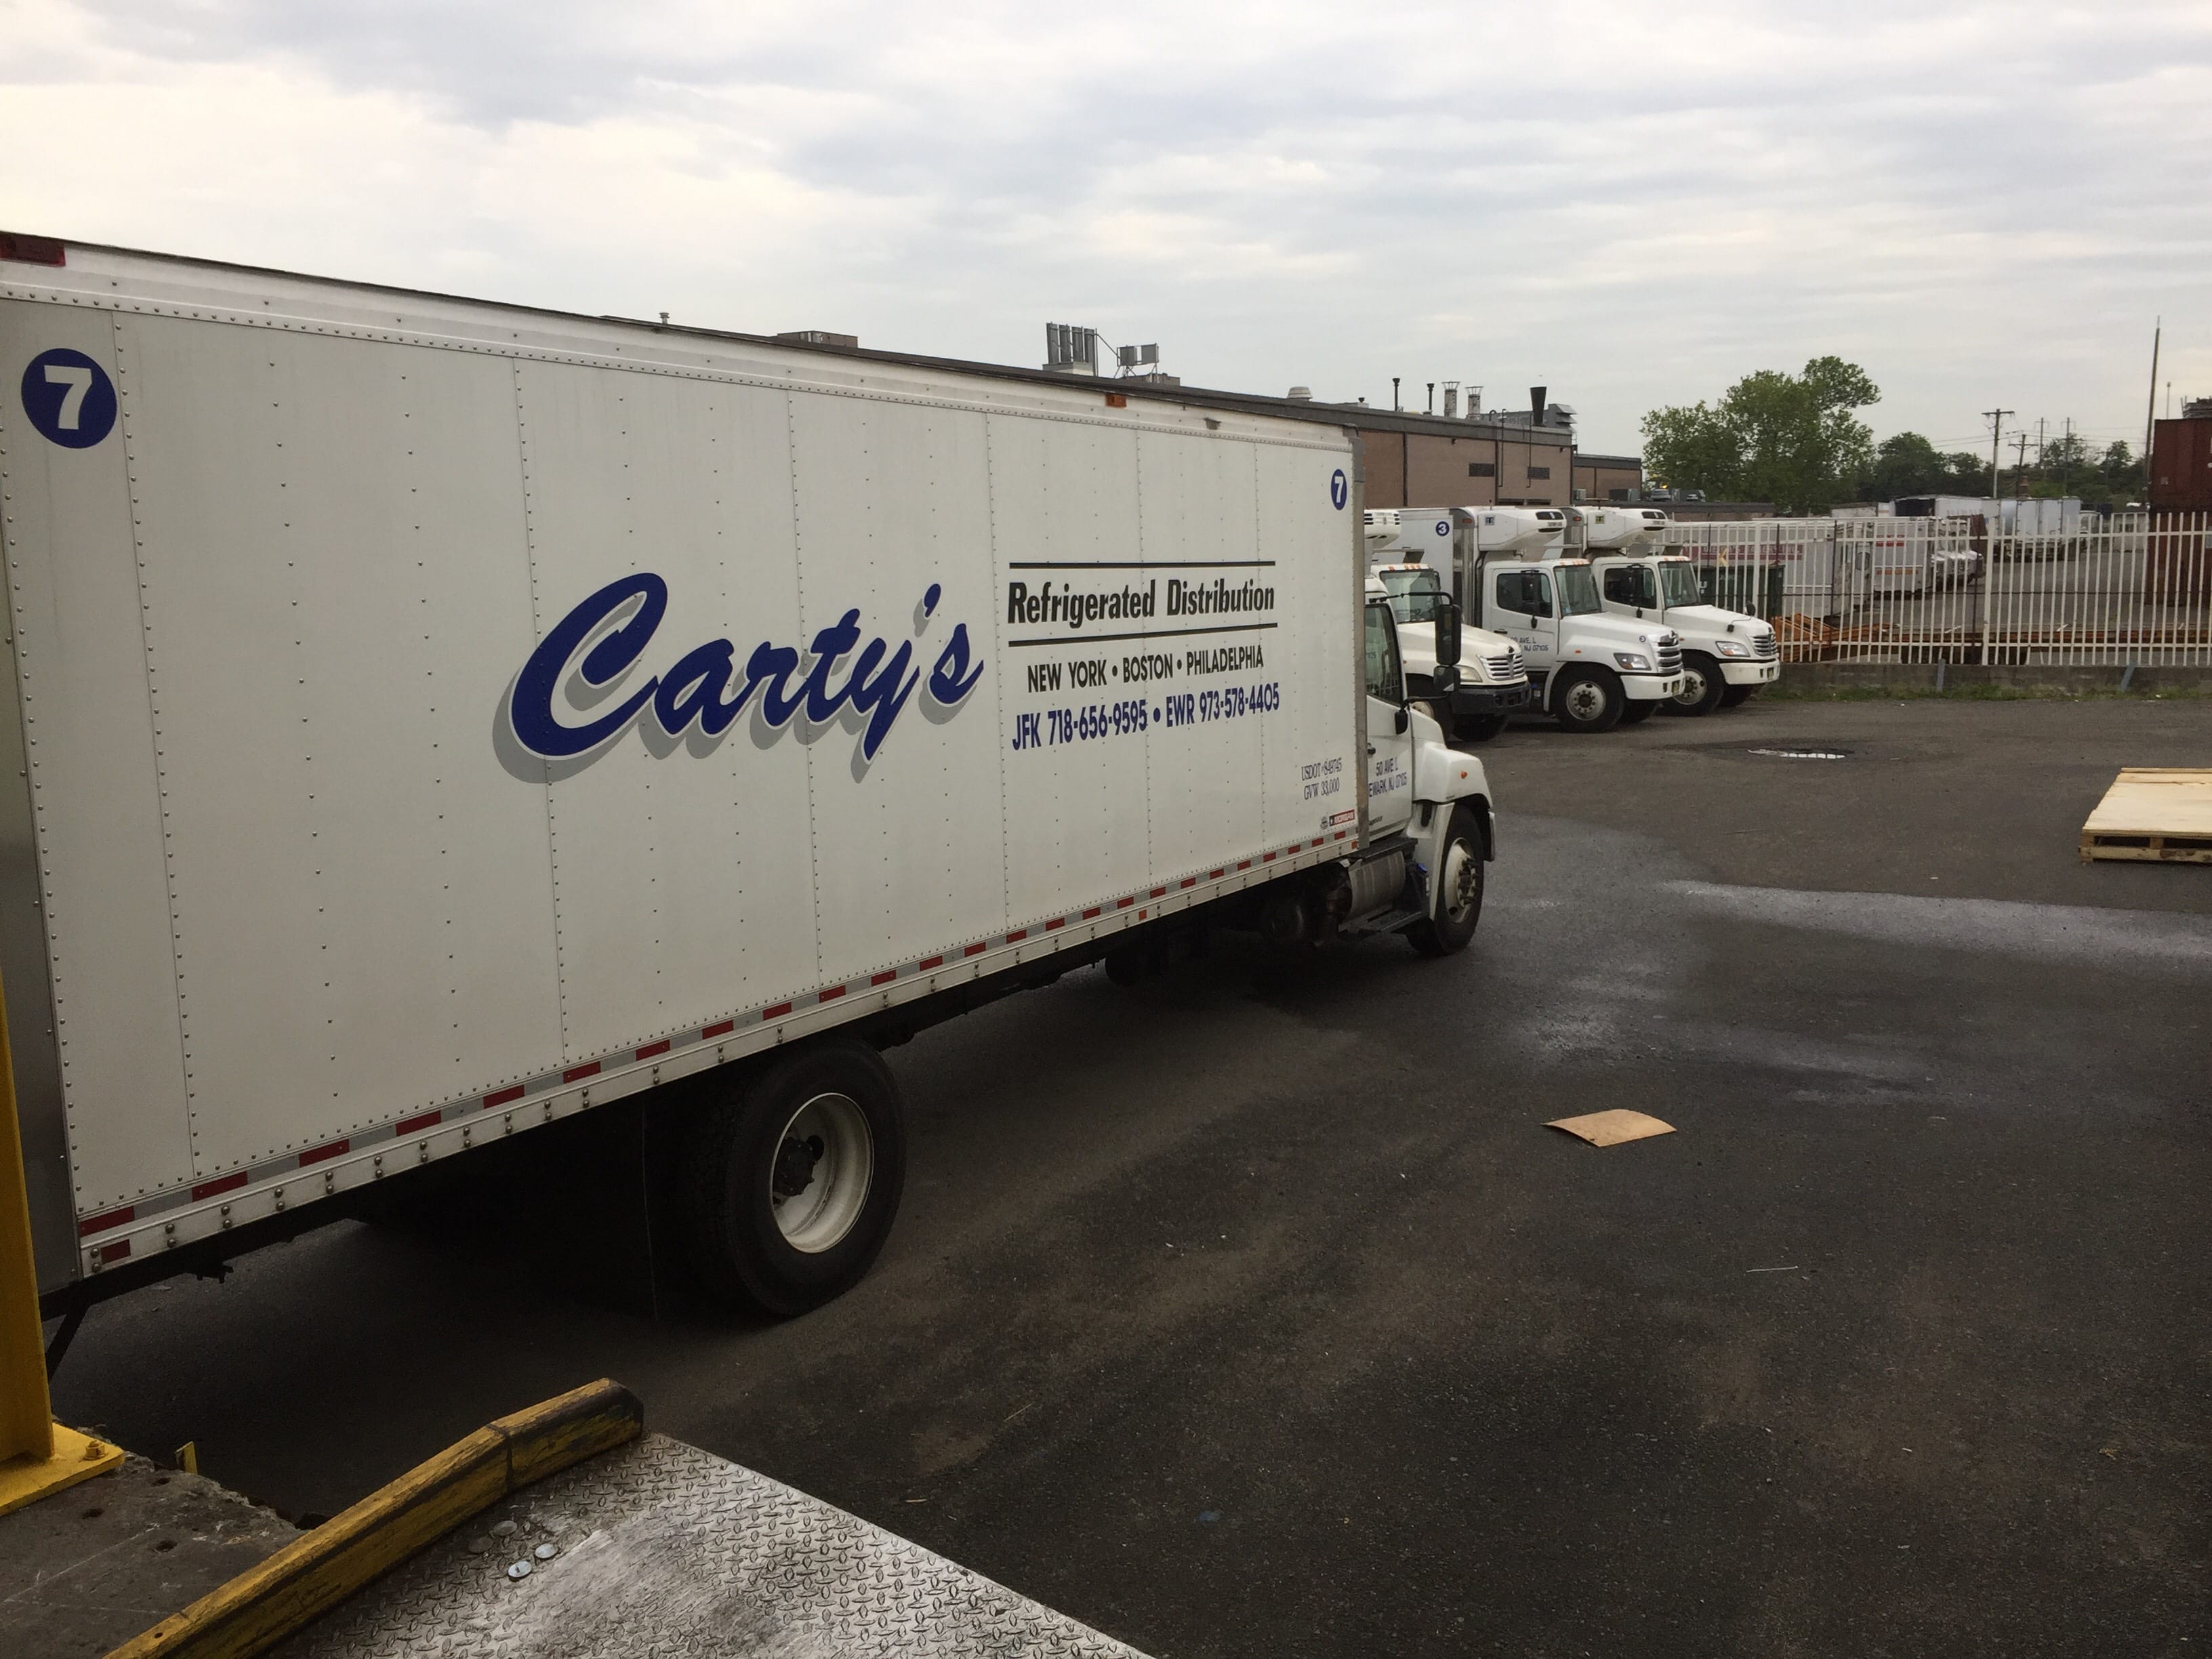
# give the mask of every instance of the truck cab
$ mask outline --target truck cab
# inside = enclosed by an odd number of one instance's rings
[[[1522,652],[1536,695],[1536,707],[1570,732],[1593,732],[1645,719],[1663,702],[1680,696],[1685,683],[1680,636],[1653,620],[1636,623],[1606,613],[1590,561],[1576,556],[1536,559],[1480,559],[1468,587],[1481,606],[1478,623],[1510,637]]]
[[[1735,707],[1779,676],[1778,648],[1771,626],[1756,617],[1705,603],[1694,562],[1680,555],[1632,552],[1600,555],[1592,561],[1601,605],[1610,616],[1643,624],[1658,623],[1681,636],[1682,688],[1670,702],[1674,712],[1702,716],[1719,707]]]
[[[1485,742],[1503,730],[1510,716],[1528,708],[1534,696],[1523,660],[1512,640],[1481,628],[1462,628],[1460,673],[1449,692],[1439,692],[1434,684],[1437,617],[1449,597],[1443,575],[1426,563],[1396,563],[1371,567],[1367,588],[1369,599],[1384,598],[1396,619],[1408,693],[1426,704],[1451,738]]]

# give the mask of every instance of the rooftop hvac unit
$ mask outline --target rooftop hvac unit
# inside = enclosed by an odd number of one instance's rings
[[[1050,371],[1092,375],[1097,374],[1097,331],[1089,327],[1049,323],[1046,325],[1048,357],[1044,367]]]
[[[1141,345],[1116,348],[1116,357],[1119,366],[1124,370],[1149,365],[1156,366],[1160,359],[1157,343]]]

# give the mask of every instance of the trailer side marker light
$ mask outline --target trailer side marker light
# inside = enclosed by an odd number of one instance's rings
[[[1164,887],[1157,887],[1150,890],[1150,896],[1153,898],[1163,896],[1166,894],[1167,890]]]
[[[135,1206],[125,1206],[84,1219],[79,1223],[79,1236],[82,1238],[135,1220]]]
[[[735,1019],[722,1021],[703,1028],[702,1031],[702,1039],[711,1038],[728,1034],[734,1030]]]
[[[492,1109],[523,1098],[526,1092],[526,1085],[519,1084],[486,1095],[483,1098],[484,1109]],[[405,1126],[402,1125],[399,1133],[406,1133]],[[429,1121],[436,1121],[434,1115]]]
[[[1248,870],[1251,866],[1252,860],[1248,859],[1239,862],[1236,867],[1240,871]]]
[[[1092,907],[1083,910],[1082,918],[1085,920],[1092,919],[1100,915],[1102,907]]]
[[[125,1239],[102,1246],[98,1252],[98,1259],[103,1265],[129,1257],[131,1251],[131,1240]]]
[[[442,1121],[442,1111],[433,1110],[399,1121],[394,1127],[395,1136],[404,1136],[436,1126]],[[489,1102],[497,1097],[487,1096],[488,1109]],[[196,1188],[195,1197],[199,1195]]]
[[[918,971],[929,971],[942,967],[945,959],[941,955],[923,960],[917,964]]]
[[[1027,929],[1012,931],[1006,936],[1008,943],[1018,942],[1026,939],[1028,933]]]
[[[0,259],[4,259],[60,267],[66,264],[64,245],[58,240],[15,233],[0,232]]]
[[[870,982],[872,986],[879,986],[894,981],[897,976],[897,969],[890,969],[872,974]]]
[[[668,1053],[672,1046],[671,1040],[664,1039],[651,1044],[640,1047],[635,1051],[635,1059],[642,1060]]]
[[[1119,909],[1125,908],[1133,903],[1133,897],[1125,897],[1117,901],[1115,908]]]
[[[971,957],[981,953],[987,948],[986,945],[981,942],[964,947],[963,953],[963,957]]]
[[[196,1184],[191,1190],[191,1197],[196,1201],[204,1200],[243,1187],[246,1184],[247,1176],[243,1170]]]
[[[350,1139],[343,1138],[299,1154],[298,1163],[302,1168],[343,1155],[350,1150]]]
[[[1273,861],[1279,854],[1273,852],[1268,852],[1263,854],[1262,862]]]
[[[829,1002],[845,996],[847,988],[842,985],[817,992],[817,1004]]]
[[[1062,928],[1065,924],[1065,918],[1049,920],[1043,925],[1047,932]]]
[[[1180,889],[1189,889],[1196,884],[1196,878],[1182,878],[1180,884]]]
[[[1209,879],[1221,879],[1225,873],[1224,869],[1218,868],[1211,871]]]
[[[1125,408],[1128,405],[1126,394],[1110,392],[1104,394],[1105,406],[1111,408]]]
[[[793,1004],[787,1001],[763,1009],[762,1016],[763,1020],[775,1019],[790,1014],[793,1011]]]
[[[601,1069],[601,1063],[595,1060],[568,1068],[562,1074],[563,1083],[572,1083],[599,1074]]]

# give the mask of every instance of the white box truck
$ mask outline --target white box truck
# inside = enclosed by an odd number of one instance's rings
[[[1477,507],[1400,509],[1395,556],[1416,557],[1438,569],[1457,594],[1466,622],[1507,638],[1522,654],[1532,695],[1525,713],[1549,715],[1568,732],[1592,732],[1641,721],[1680,692],[1684,683],[1680,637],[1663,624],[1631,622],[1605,614],[1590,563],[1567,545],[1570,522],[1565,509]]]
[[[1664,552],[1672,522],[1664,510],[1650,507],[1572,508],[1569,546],[1589,557],[1607,612],[1638,623],[1657,622],[1674,630],[1682,640],[1683,688],[1668,705],[1675,713],[1702,716],[1721,707],[1735,707],[1779,677],[1779,653],[1773,629],[1759,617],[1706,603],[1696,564],[1686,556]]]
[[[1459,949],[1474,929],[1492,836],[1485,774],[1407,705],[1389,609],[1366,603],[1353,440],[1327,425],[1182,408],[1169,394],[540,311],[16,236],[0,241],[0,491],[10,617],[0,732],[16,785],[0,792],[0,943],[42,1291],[50,1314],[303,1227],[406,1171],[657,1087],[681,1133],[681,1228],[708,1289],[790,1315],[855,1282],[890,1229],[903,1171],[898,1093],[878,1050],[998,994],[1218,920],[1297,942],[1395,929],[1430,954]]]
[[[1512,640],[1485,629],[1462,628],[1459,667],[1448,689],[1439,690],[1436,672],[1436,624],[1441,605],[1457,603],[1450,590],[1449,523],[1425,520],[1417,526],[1403,526],[1395,509],[1369,509],[1363,516],[1370,563],[1369,593],[1387,598],[1398,623],[1409,694],[1438,718],[1451,741],[1486,741],[1503,730],[1512,715],[1526,709],[1533,696],[1524,662]]]

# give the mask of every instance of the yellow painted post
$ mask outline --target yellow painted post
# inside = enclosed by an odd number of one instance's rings
[[[57,1425],[52,1419],[12,1060],[8,1048],[4,997],[0,997],[0,1515],[112,1468],[120,1462],[120,1449]]]

